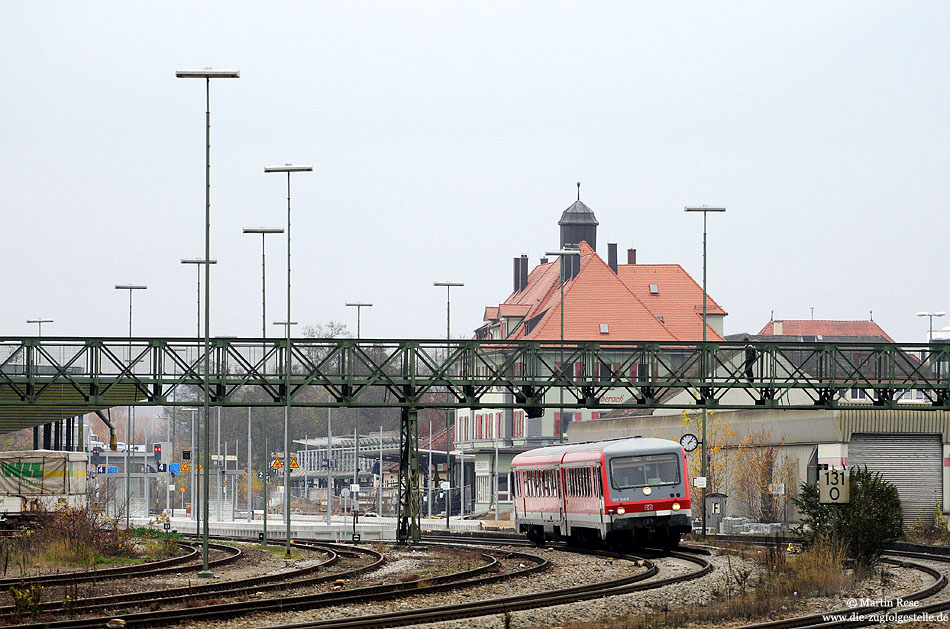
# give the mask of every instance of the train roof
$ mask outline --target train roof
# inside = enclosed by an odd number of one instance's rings
[[[518,454],[512,461],[512,465],[527,465],[560,462],[579,462],[595,460],[600,460],[602,456],[620,456],[636,454],[649,454],[681,450],[681,446],[676,442],[664,439],[635,437],[608,441],[562,445],[541,447]]]

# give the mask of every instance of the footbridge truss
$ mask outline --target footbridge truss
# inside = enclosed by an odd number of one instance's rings
[[[216,406],[286,406],[305,407],[392,407],[402,409],[401,486],[404,519],[399,526],[400,539],[418,539],[418,506],[413,498],[419,475],[416,416],[421,408],[518,408],[535,418],[549,408],[619,410],[665,408],[773,409],[900,408],[950,410],[950,344],[833,343],[829,342],[587,342],[398,340],[214,338],[208,354],[210,404]],[[124,405],[195,405],[195,393],[203,388],[205,355],[203,339],[0,337],[0,434],[108,407]]]
[[[607,409],[715,407],[725,409],[768,408],[807,409],[863,406],[844,395],[848,390],[864,390],[864,406],[875,408],[905,407],[950,410],[950,344],[829,343],[815,342],[710,342],[706,343],[482,341],[307,339],[255,339],[214,338],[209,349],[211,403],[216,406],[285,406],[289,393],[291,406],[329,407],[468,408],[523,408],[535,415],[550,407]],[[8,422],[14,414],[25,417],[24,427],[47,421],[61,411],[76,414],[118,405],[194,405],[193,397],[177,395],[183,389],[204,386],[204,347],[201,339],[91,339],[46,337],[0,338],[0,432],[17,428]]]

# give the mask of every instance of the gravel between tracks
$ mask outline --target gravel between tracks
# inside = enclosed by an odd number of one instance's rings
[[[644,570],[632,562],[551,550],[536,550],[537,554],[547,557],[554,564],[548,570],[525,577],[516,577],[499,583],[430,595],[418,595],[365,605],[328,607],[315,610],[250,616],[245,618],[185,624],[186,627],[241,629],[269,625],[311,621],[317,619],[363,615],[500,597],[512,594],[554,589],[619,578]],[[581,622],[599,624],[634,614],[708,603],[716,590],[725,591],[728,572],[740,566],[752,568],[752,563],[735,557],[716,556],[709,558],[717,569],[706,577],[657,589],[606,598],[513,613],[510,626],[516,628],[542,628]],[[883,589],[879,577],[869,579],[848,596],[806,599],[796,605],[778,610],[772,618],[802,615],[846,607],[847,597],[870,598],[893,597],[920,589],[931,582],[928,577],[910,569],[890,568],[891,577]],[[398,575],[417,571],[425,559],[390,550],[387,566],[366,576],[371,579],[398,580]],[[450,621],[418,626],[433,629],[470,629],[475,626],[491,629],[504,629],[504,618],[499,615],[465,620]],[[661,568],[659,578],[679,575],[696,569],[695,564],[673,558],[655,560]],[[746,623],[735,622],[692,626],[697,627],[727,627]]]

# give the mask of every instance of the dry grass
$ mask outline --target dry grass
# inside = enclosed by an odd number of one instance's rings
[[[766,549],[750,551],[743,549],[727,556],[723,581],[711,593],[712,600],[705,606],[690,606],[673,609],[668,601],[656,606],[648,613],[616,620],[568,625],[574,629],[586,629],[596,627],[627,628],[681,627],[691,623],[713,623],[728,620],[752,620],[775,617],[776,610],[791,607],[803,597],[830,595],[850,589],[854,584],[853,577],[843,568],[844,554],[842,548],[826,544],[815,546],[799,554],[789,555],[783,547],[770,546]]]

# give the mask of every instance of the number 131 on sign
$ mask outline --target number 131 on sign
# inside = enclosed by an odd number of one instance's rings
[[[828,469],[822,470],[819,474],[819,502],[822,504],[845,504],[850,502],[850,476],[847,470],[843,469]]]

